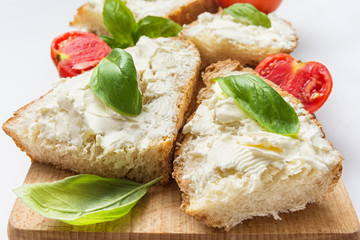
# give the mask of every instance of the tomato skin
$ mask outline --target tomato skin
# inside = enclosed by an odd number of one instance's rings
[[[306,62],[299,67],[297,72],[293,80],[288,82],[284,89],[288,89],[292,86],[296,86],[293,92],[289,92],[301,100],[307,110],[311,113],[313,113],[319,109],[326,101],[331,93],[333,84],[332,79],[330,73],[326,67],[322,64],[317,62]]]
[[[282,53],[278,54],[276,54],[276,58],[274,55],[272,56],[267,57],[260,62],[257,66],[255,70],[256,71],[263,77],[272,81],[276,84],[281,87],[283,83],[282,79],[286,79],[291,77],[293,69],[293,62],[296,60],[290,56],[290,55]],[[277,71],[273,71],[274,65],[276,65]]]
[[[110,53],[112,49],[99,37],[94,34],[88,32],[74,31],[72,32],[68,32],[58,36],[52,41],[51,46],[51,57],[54,63],[58,70],[60,77],[72,77],[94,68],[100,61]]]
[[[331,75],[327,68],[322,64],[314,61],[302,62],[296,60],[288,54],[280,53],[268,57],[261,61],[255,69],[261,76],[273,82],[300,100],[308,112],[313,113],[319,109],[327,100],[331,92],[333,85]]]
[[[220,6],[224,8],[226,8],[236,3],[249,3],[256,7],[258,10],[263,12],[267,14],[272,12],[276,10],[280,4],[281,4],[282,0],[217,0]]]

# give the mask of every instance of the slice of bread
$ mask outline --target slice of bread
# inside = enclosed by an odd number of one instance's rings
[[[273,13],[268,15],[272,24],[271,28],[267,28],[260,26],[251,25],[247,26],[234,20],[232,16],[226,14],[222,15],[222,10],[216,14],[206,13],[199,15],[198,20],[189,25],[185,26],[182,32],[186,37],[194,43],[199,50],[202,58],[203,67],[221,60],[231,59],[239,61],[243,65],[256,66],[263,58],[276,53],[289,53],[293,51],[297,45],[298,38],[294,29],[290,23],[279,18]]]
[[[119,114],[109,108],[93,94],[89,87],[89,81],[92,71],[86,72],[76,77],[63,79],[56,83],[53,90],[18,110],[13,117],[3,124],[3,129],[28,156],[35,162],[47,163],[76,172],[94,174],[106,177],[130,178],[139,182],[145,182],[163,176],[162,183],[166,183],[171,175],[174,144],[178,132],[185,120],[185,114],[194,94],[194,90],[199,76],[200,56],[196,48],[189,41],[172,38],[150,39],[146,37],[142,37],[136,46],[126,50],[132,55],[137,70],[139,87],[142,93],[143,101],[143,109],[140,115],[136,117],[130,117]]]
[[[127,0],[127,5],[133,13],[135,18],[137,21],[149,15],[155,16],[159,16],[171,19],[181,25],[190,23],[197,19],[198,15],[204,12],[215,12],[219,9],[216,0],[157,0],[153,1],[141,0]],[[93,0],[81,6],[70,25],[80,29],[86,29],[97,34],[109,35],[108,31],[103,23],[102,12],[104,1],[102,0]]]
[[[182,142],[178,144],[175,154],[174,169],[173,175],[183,194],[182,210],[209,226],[230,229],[247,219],[257,216],[272,216],[276,219],[280,219],[279,213],[304,209],[307,203],[321,201],[322,197],[334,188],[340,177],[342,169],[342,157],[325,138],[320,123],[304,109],[303,105],[298,100],[269,81],[265,80],[272,87],[295,109],[300,121],[300,128],[297,138],[293,138],[269,132],[265,130],[254,120],[239,108],[233,98],[227,98],[223,93],[217,82],[209,81],[216,77],[249,73],[256,74],[253,70],[244,68],[236,61],[229,60],[210,65],[202,76],[206,86],[200,92],[198,97],[199,105],[196,111],[183,128]]]

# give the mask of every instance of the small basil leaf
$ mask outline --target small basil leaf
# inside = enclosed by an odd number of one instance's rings
[[[132,13],[125,4],[122,0],[105,0],[104,4],[103,13],[103,20],[105,25],[107,29],[118,44],[117,46],[121,46],[124,48],[131,46],[134,44],[132,36],[133,36],[133,32],[136,28],[136,22]]]
[[[270,28],[271,26],[271,22],[268,16],[264,13],[256,9],[253,5],[246,3],[236,3],[229,7],[224,10],[225,13],[235,18],[235,21],[239,22],[243,24],[248,25],[262,26],[266,28]]]
[[[51,183],[40,183],[25,185],[13,190],[14,192],[29,208],[43,216],[48,218],[60,220],[67,223],[75,225],[84,225],[115,220],[127,214],[131,209],[146,193],[149,187],[161,180],[161,177],[143,185],[132,181],[112,178],[104,178],[93,175],[83,174],[66,178],[62,180]]]
[[[243,74],[217,78],[219,85],[226,95],[235,99],[239,106],[267,130],[280,134],[292,136],[296,136],[299,130],[299,119],[293,107],[284,100],[280,94],[279,94],[263,80],[261,78],[251,74]]]
[[[134,63],[131,55],[122,49],[117,48],[112,50],[112,52],[99,63],[92,74],[90,80],[90,87],[94,94],[104,101],[109,107],[122,114],[132,116],[136,116],[140,114],[142,109],[142,97],[138,88],[137,75]]]
[[[117,39],[115,39],[109,36],[103,35],[98,35],[99,37],[103,39],[108,46],[112,48],[125,48],[129,47],[129,45],[122,42],[117,41]]]
[[[150,38],[163,37],[169,37],[171,36],[176,37],[178,34],[182,29],[180,25],[176,23],[171,20],[160,17],[154,16],[147,16],[139,21],[138,24],[137,30],[134,37],[134,42],[136,43],[139,39],[142,36],[146,36]]]

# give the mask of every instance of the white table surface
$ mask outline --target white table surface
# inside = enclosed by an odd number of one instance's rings
[[[343,179],[358,215],[360,215],[360,153],[360,63],[359,59],[360,51],[360,12],[360,1],[354,0],[337,1],[333,0],[283,0],[282,4],[276,12],[281,17],[290,21],[296,29],[299,37],[299,45],[292,55],[296,58],[305,61],[318,61],[326,65],[332,74],[334,85],[331,96],[322,108],[316,114],[318,119],[323,125],[327,137],[340,152],[345,159],[344,164]],[[47,0],[20,1],[0,0],[0,20],[2,33],[0,39],[0,78],[1,90],[0,94],[1,102],[0,123],[5,122],[15,110],[50,90],[52,85],[58,78],[57,72],[50,58],[50,44],[53,38],[62,33],[72,30],[68,25],[78,6],[82,5],[86,0],[51,1]],[[21,185],[30,165],[30,159],[18,149],[10,138],[1,131],[0,190],[0,239],[7,239],[7,223],[15,198],[11,190],[16,187]]]

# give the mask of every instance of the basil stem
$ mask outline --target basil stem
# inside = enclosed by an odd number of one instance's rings
[[[244,74],[242,75],[236,75],[216,78],[220,87],[227,96],[234,98],[241,108],[253,118],[262,126],[266,129],[272,132],[284,135],[292,136],[296,136],[299,130],[299,119],[293,107],[283,99],[281,95],[278,93],[264,81],[260,77],[250,74]]]

